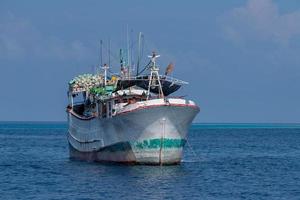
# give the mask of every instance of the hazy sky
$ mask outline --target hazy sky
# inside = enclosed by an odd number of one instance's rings
[[[133,30],[135,42],[139,31],[145,34],[145,55],[155,49],[162,56],[158,61],[163,70],[171,60],[176,65],[173,75],[190,83],[178,93],[186,95],[200,105],[201,111],[194,122],[300,122],[300,0],[230,0],[160,1],[156,0],[116,1],[26,1],[0,0],[0,67],[1,105],[0,120],[13,121],[18,120],[31,121],[36,120],[43,121],[47,120],[56,121],[66,120],[65,107],[67,103],[67,82],[75,75],[92,71],[95,66],[99,64],[99,41],[111,39],[112,50],[117,56],[119,47],[125,46],[126,26]],[[120,68],[113,57],[112,68],[115,72]]]

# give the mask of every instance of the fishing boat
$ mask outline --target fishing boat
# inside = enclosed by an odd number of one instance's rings
[[[106,63],[102,67],[102,73],[88,74],[81,75],[76,77],[69,82],[69,89],[68,91],[69,103],[67,107],[68,121],[68,138],[70,158],[89,161],[102,162],[109,162],[138,164],[161,165],[180,164],[183,154],[183,149],[187,141],[188,129],[200,109],[192,100],[185,99],[181,97],[171,97],[170,95],[188,82],[168,76],[169,72],[173,69],[172,63],[168,66],[164,75],[160,74],[156,61],[159,56],[154,52],[149,57],[149,62],[145,68],[146,74],[138,74],[133,75],[128,72],[131,70],[125,70],[123,58],[120,59],[121,71],[119,75],[109,75],[109,67]]]

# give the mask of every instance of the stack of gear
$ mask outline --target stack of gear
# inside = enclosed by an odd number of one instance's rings
[[[73,92],[78,92],[87,91],[91,89],[92,88],[96,87],[100,85],[102,85],[104,80],[102,75],[84,74],[76,77],[69,82],[70,90]]]

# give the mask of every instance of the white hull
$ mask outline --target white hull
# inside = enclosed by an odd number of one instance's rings
[[[131,163],[154,164],[173,164],[180,163],[182,156],[183,148],[187,138],[188,129],[194,118],[199,111],[199,109],[193,102],[184,100],[180,102],[171,101],[167,103],[161,99],[147,101],[142,105],[139,103],[127,107],[127,110],[119,111],[116,115],[111,118],[96,118],[85,120],[79,118],[71,112],[68,113],[69,127],[68,139],[70,148],[70,157],[72,158],[93,161],[120,162]]]

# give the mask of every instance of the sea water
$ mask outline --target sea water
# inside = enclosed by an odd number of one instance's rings
[[[175,166],[144,166],[103,164],[74,161],[68,159],[68,147],[66,135],[67,127],[66,123],[28,123],[0,122],[0,199],[6,200],[11,199],[300,199],[300,125],[296,124],[195,124],[190,128],[188,141],[186,145],[182,164]]]

